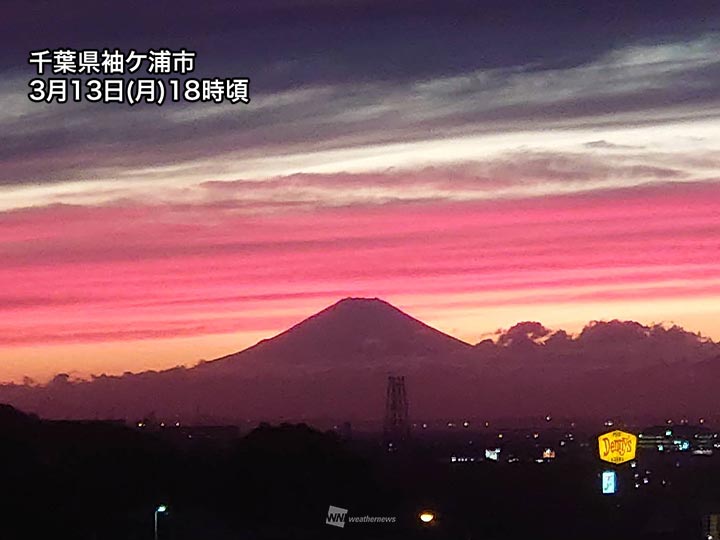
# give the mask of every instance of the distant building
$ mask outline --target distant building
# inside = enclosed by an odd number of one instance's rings
[[[652,450],[665,453],[680,452],[688,452],[700,455],[710,455],[718,446],[718,435],[703,427],[686,425],[664,426],[655,426],[644,430],[638,436],[637,444],[639,449]]]

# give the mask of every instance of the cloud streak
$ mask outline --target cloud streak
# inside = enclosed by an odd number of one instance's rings
[[[717,323],[720,153],[720,39],[717,10],[660,0],[613,6],[548,6],[522,1],[479,3],[468,0],[379,2],[246,1],[173,2],[174,22],[168,23],[165,3],[130,3],[112,13],[86,1],[59,9],[9,0],[0,28],[8,43],[0,49],[0,338],[8,378],[24,372],[46,378],[61,364],[84,374],[107,362],[111,371],[175,365],[178,351],[191,358],[205,356],[210,340],[232,350],[277,331],[343,296],[382,296],[456,336],[472,341],[485,332],[526,318],[573,328],[595,318],[676,319],[685,326],[720,337]],[[145,49],[164,46],[198,51],[198,76],[250,76],[250,105],[168,104],[162,107],[73,104],[32,104],[27,100],[28,50],[49,47]]]
[[[228,205],[152,206],[135,203],[103,207],[51,207],[3,214],[0,245],[5,256],[0,282],[2,344],[7,347],[184,337],[213,334],[277,332],[307,310],[306,306],[322,306],[343,295],[386,296],[408,306],[435,303],[436,319],[465,308],[489,310],[530,305],[550,315],[557,304],[622,306],[625,302],[720,299],[720,266],[710,254],[720,249],[719,192],[717,184],[700,184],[681,189],[673,184],[560,197],[461,202],[405,203],[318,208],[274,214],[247,214]],[[469,318],[459,330],[463,336],[478,334],[477,322]],[[653,321],[656,307],[648,307],[646,321]]]

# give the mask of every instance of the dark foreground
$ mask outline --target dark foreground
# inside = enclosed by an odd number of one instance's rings
[[[442,446],[424,443],[389,454],[375,441],[345,441],[333,433],[322,433],[303,426],[261,427],[242,437],[223,439],[188,437],[188,432],[177,430],[173,436],[107,423],[44,422],[5,407],[1,412],[2,443],[0,447],[2,473],[0,538],[151,539],[154,534],[154,510],[165,503],[169,512],[158,516],[159,539],[246,539],[399,538],[488,539],[537,538],[560,539],[703,539],[702,517],[716,512],[715,500],[720,500],[720,465],[714,457],[656,462],[639,456],[637,468],[621,470],[619,495],[601,495],[598,475],[602,468],[589,449],[576,448],[545,464],[523,458],[514,463],[474,462],[450,463]],[[394,523],[348,523],[342,528],[326,525],[329,504],[348,510],[348,516],[394,517]],[[430,508],[437,516],[432,525],[421,524],[417,513]],[[641,488],[634,488],[635,474],[640,474]]]

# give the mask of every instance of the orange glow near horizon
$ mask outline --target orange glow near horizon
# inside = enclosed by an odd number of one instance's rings
[[[191,367],[201,360],[209,360],[233,353],[251,346],[262,340],[276,335],[302,319],[294,318],[284,326],[269,327],[266,331],[211,334],[185,338],[154,339],[92,343],[46,344],[10,347],[3,350],[3,382],[21,382],[28,377],[39,383],[46,382],[58,373],[66,373],[76,378],[85,378],[99,374],[120,375],[127,371],[135,372],[168,369],[181,365]],[[481,306],[470,309],[461,308],[435,309],[425,306],[417,311],[407,309],[408,313],[437,329],[473,345],[483,339],[494,339],[496,329],[505,329],[522,320],[536,320],[538,312],[543,311],[542,323],[552,329],[563,329],[571,333],[578,333],[589,320],[610,320],[614,318],[634,320],[647,325],[659,322],[673,323],[717,340],[720,335],[720,308],[709,308],[706,313],[692,312],[693,306],[703,310],[710,302],[688,306],[685,301],[655,301],[650,311],[647,305],[639,306],[631,302],[589,306],[565,305],[527,305],[501,309],[484,310]],[[323,303],[306,312],[308,316],[325,306]],[[576,320],[571,317],[582,315],[586,310],[589,316]],[[677,307],[688,312],[678,317]],[[713,299],[715,306],[720,306],[720,297]]]
[[[39,10],[25,11],[23,2],[13,2],[0,89],[0,381],[49,381],[59,373],[78,378],[165,369],[231,354],[275,335],[345,297],[380,298],[436,329],[474,345],[526,320],[577,335],[592,320],[674,324],[720,343],[720,106],[717,75],[720,34],[706,12],[679,6],[622,13],[624,23],[607,30],[606,16],[589,17],[575,9],[500,9],[495,16],[469,16],[471,1],[451,9],[386,7],[382,1],[347,10],[323,1],[308,11],[304,2],[223,2],[219,17],[203,3],[197,14],[154,26],[133,13],[125,20],[113,11],[116,43],[97,42],[104,29],[82,9],[63,8],[63,17],[78,24],[48,24]],[[198,54],[195,76],[251,77],[250,103],[167,98],[163,104],[96,103],[86,99],[28,99],[29,79],[69,73],[69,51],[41,76],[27,52],[44,46],[116,48],[123,52],[154,50],[170,41]],[[136,70],[113,74],[128,81],[146,73],[147,62],[134,62]],[[251,34],[258,51],[238,56],[237,44]],[[32,42],[38,29],[51,30],[47,44]],[[502,35],[523,36],[509,47]],[[209,40],[207,25],[220,24]]]
[[[0,214],[1,243],[9,255],[0,271],[0,295],[4,300],[5,317],[0,322],[0,379],[18,381],[24,376],[43,381],[60,372],[82,375],[167,368],[235,352],[283,330],[341,298],[349,296],[381,297],[430,325],[473,344],[522,320],[536,320],[552,328],[578,332],[589,320],[632,319],[644,323],[671,322],[713,338],[720,339],[720,259],[714,257],[720,224],[720,198],[715,184],[680,190],[661,186],[638,191],[485,202],[405,204],[250,215],[212,206],[148,206],[137,203],[104,207],[48,207]]]

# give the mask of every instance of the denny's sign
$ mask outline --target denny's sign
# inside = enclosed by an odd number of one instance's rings
[[[632,434],[618,430],[603,434],[598,437],[599,455],[601,460],[616,464],[620,464],[635,459],[637,442],[637,437]]]

